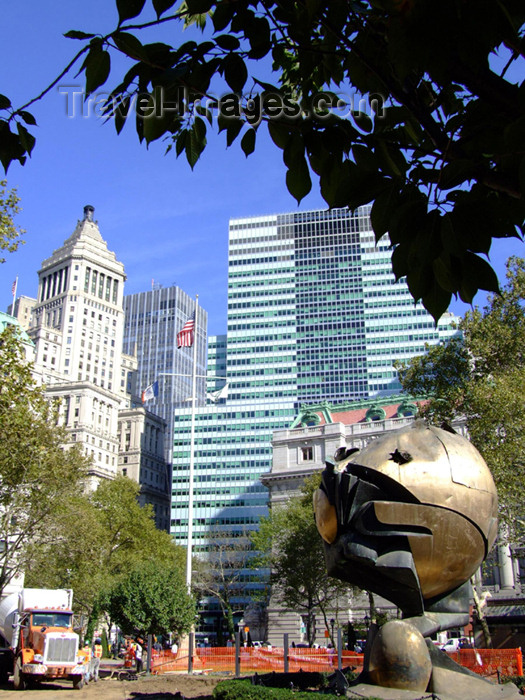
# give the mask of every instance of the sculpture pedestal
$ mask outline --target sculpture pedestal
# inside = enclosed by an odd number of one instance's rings
[[[358,679],[346,689],[346,697],[372,696],[383,700],[420,700],[422,693],[434,693],[442,700],[517,700],[522,697],[514,684],[510,683],[499,685],[487,680],[453,661],[446,653],[438,649],[429,639],[425,639],[417,629],[408,622],[401,620],[392,620],[379,629],[372,629],[367,644],[364,669]]]
[[[440,700],[519,700],[523,698],[514,684],[495,685],[487,682],[482,679],[476,679],[484,686],[476,689],[472,686],[467,689],[456,684],[456,679],[450,679],[450,688],[446,691],[433,691]],[[417,691],[387,688],[366,683],[358,683],[350,686],[345,692],[345,698],[367,698],[372,697],[381,700],[421,700],[422,696],[421,691]]]

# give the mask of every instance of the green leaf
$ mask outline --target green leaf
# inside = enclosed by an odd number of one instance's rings
[[[91,50],[86,58],[85,66],[86,78],[86,97],[93,93],[98,87],[105,83],[109,75],[111,66],[110,56],[107,51],[101,51],[98,47]]]
[[[443,253],[432,262],[432,266],[436,281],[442,289],[451,294],[455,294],[458,290],[460,282],[460,268],[457,259],[452,257],[446,253]]]
[[[410,248],[409,261],[409,265],[415,267],[431,265],[434,259],[440,255],[442,251],[441,232],[441,219],[440,212],[435,209],[431,209],[426,215],[422,223],[416,226],[413,222],[406,222],[407,232],[410,238],[407,242]]]
[[[285,148],[283,152],[283,160],[288,168],[292,168],[295,162],[304,159],[305,149],[305,145],[300,133],[294,132],[288,140]]]
[[[82,40],[91,39],[96,35],[76,30],[70,30],[64,34],[64,37],[73,39]]]
[[[222,66],[225,80],[233,92],[241,93],[248,77],[248,72],[244,60],[237,54],[229,54],[223,61]]]
[[[164,135],[168,131],[170,131],[177,117],[175,113],[162,108],[162,103],[157,103],[160,98],[159,93],[153,93],[148,99],[151,109],[151,113],[144,118],[143,134],[145,139],[148,144]]]
[[[377,196],[372,206],[370,217],[376,240],[377,241],[388,232],[392,214],[395,210],[399,201],[398,192],[398,188],[394,185]]]
[[[271,48],[271,38],[270,27],[267,19],[263,17],[254,17],[246,28],[246,34],[250,43],[250,50],[248,54],[251,59],[260,59],[267,55]]]
[[[431,290],[422,296],[422,302],[424,306],[434,319],[436,324],[441,316],[447,311],[451,301],[451,294],[443,289],[434,281]]]
[[[196,107],[196,113],[206,118],[211,127],[213,124],[213,115],[212,110],[202,105],[198,104]]]
[[[7,109],[11,107],[11,101],[5,96],[6,95],[0,94],[0,109]]]
[[[256,139],[256,133],[254,129],[249,129],[244,135],[241,141],[241,147],[247,158],[251,153],[253,153],[255,149]]]
[[[142,11],[146,0],[116,0],[116,3],[119,16],[119,25],[126,20],[130,19],[139,15]]]
[[[290,131],[288,126],[282,123],[275,121],[268,121],[268,130],[271,138],[275,145],[279,147],[282,151],[285,149],[288,142],[291,137]]]
[[[457,187],[467,180],[472,179],[475,173],[476,164],[473,160],[463,158],[454,160],[445,165],[441,171],[439,179],[439,186],[444,190],[451,189]]]
[[[411,265],[406,276],[406,281],[413,298],[417,301],[421,299],[425,294],[430,294],[432,286],[433,275],[431,267],[427,266],[422,266],[416,267]],[[405,247],[400,245],[398,248]]]
[[[404,177],[407,169],[407,163],[405,158],[401,149],[382,138],[378,142],[376,153],[381,164],[381,169],[388,174],[395,177]]]
[[[357,166],[369,172],[377,172],[379,164],[378,159],[374,151],[367,146],[358,144],[353,146],[352,151],[353,158]]]
[[[488,262],[473,253],[467,252],[463,259],[463,271],[460,290],[459,291],[462,300],[467,303],[471,303],[478,290],[482,289],[496,293],[500,292],[498,279],[496,274]]]
[[[31,134],[28,131],[22,124],[18,122],[17,124],[17,128],[20,139],[20,142],[27,153],[30,155],[33,149],[35,142],[35,137]]]
[[[184,151],[188,137],[188,131],[183,129],[179,134],[176,140],[176,152],[177,158]]]
[[[205,123],[201,118],[197,117],[188,133],[185,150],[187,159],[190,166],[193,169],[206,145],[206,127]]]
[[[525,199],[525,156],[523,156],[520,163],[518,171],[519,183],[521,193],[523,198]]]
[[[226,129],[227,147],[230,147],[235,140],[242,129],[244,123],[240,120],[236,119],[237,120],[229,120]]]
[[[391,258],[392,268],[396,281],[398,281],[407,275],[408,269],[408,255],[409,251],[407,246],[403,245],[396,245],[393,250]]]
[[[211,8],[213,4],[214,0],[186,0],[186,7],[187,5],[189,15],[197,15],[207,13]]]
[[[371,118],[364,112],[360,111],[353,111],[352,114],[353,119],[358,128],[367,133],[373,132],[373,122]]]
[[[306,160],[304,157],[298,158],[288,170],[286,176],[286,183],[288,191],[294,196],[298,203],[311,191],[312,184],[310,174]]]
[[[215,31],[218,32],[223,31],[231,21],[235,12],[235,7],[233,3],[221,2],[216,6],[212,15],[212,20]]]
[[[117,134],[120,134],[123,128],[127,118],[129,114],[130,106],[130,96],[126,96],[119,101],[115,106],[112,113],[114,117]]]
[[[448,252],[457,256],[461,256],[464,252],[464,247],[461,243],[460,236],[455,227],[459,225],[458,219],[454,220],[448,213],[441,218],[441,241],[444,249]]]
[[[17,160],[23,165],[26,159],[25,148],[22,146],[20,136],[10,131],[8,123],[4,120],[0,119],[0,160],[6,172],[13,160]]]
[[[222,49],[229,51],[233,51],[237,50],[240,46],[240,42],[238,38],[232,35],[228,34],[223,34],[216,37],[215,40],[216,44]]]
[[[30,113],[24,110],[22,110],[17,112],[17,113],[25,122],[27,124],[34,126],[38,125],[37,124],[35,117]]]
[[[427,203],[421,192],[412,190],[404,192],[397,207],[394,210],[389,223],[389,237],[392,244],[405,244],[409,247],[413,238],[418,235],[419,231],[426,225]]]
[[[153,6],[158,18],[174,5],[176,4],[176,0],[153,0]]]
[[[373,201],[387,187],[391,186],[391,181],[377,173],[369,173],[361,171],[352,161],[344,161],[334,170],[333,174],[329,174],[329,167],[321,176],[321,184],[323,196],[331,207],[347,206],[353,209]]]
[[[148,61],[148,54],[140,41],[134,35],[127,32],[122,32],[118,31],[113,34],[112,37],[118,49],[129,57],[139,61]]]

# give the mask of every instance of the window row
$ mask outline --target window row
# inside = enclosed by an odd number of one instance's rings
[[[84,291],[100,298],[108,302],[111,300],[113,303],[117,303],[118,295],[118,280],[114,279],[110,276],[96,270],[87,267],[85,274]]]

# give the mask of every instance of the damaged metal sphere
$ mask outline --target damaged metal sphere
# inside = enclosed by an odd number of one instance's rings
[[[421,420],[374,440],[361,451],[338,451],[339,462],[326,465],[319,492],[314,495],[314,510],[319,531],[324,540],[328,572],[336,577],[381,595],[398,605],[406,615],[421,615],[428,607],[453,612],[455,603],[440,603],[444,598],[467,582],[486,556],[497,535],[497,493],[488,467],[476,448],[466,439],[452,431],[427,425]]]

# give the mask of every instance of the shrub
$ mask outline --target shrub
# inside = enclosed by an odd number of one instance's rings
[[[252,684],[251,680],[243,679],[233,679],[220,682],[215,688],[213,692],[213,696],[214,700],[310,700],[336,697],[330,693],[315,691],[299,691],[286,688],[272,687]],[[378,698],[371,696],[362,700],[379,700]]]
[[[269,687],[258,685],[254,685],[248,680],[226,680],[219,683],[215,688],[213,692],[213,700],[311,700],[315,696],[319,697],[319,693],[315,692],[303,691],[298,692],[289,689]]]

